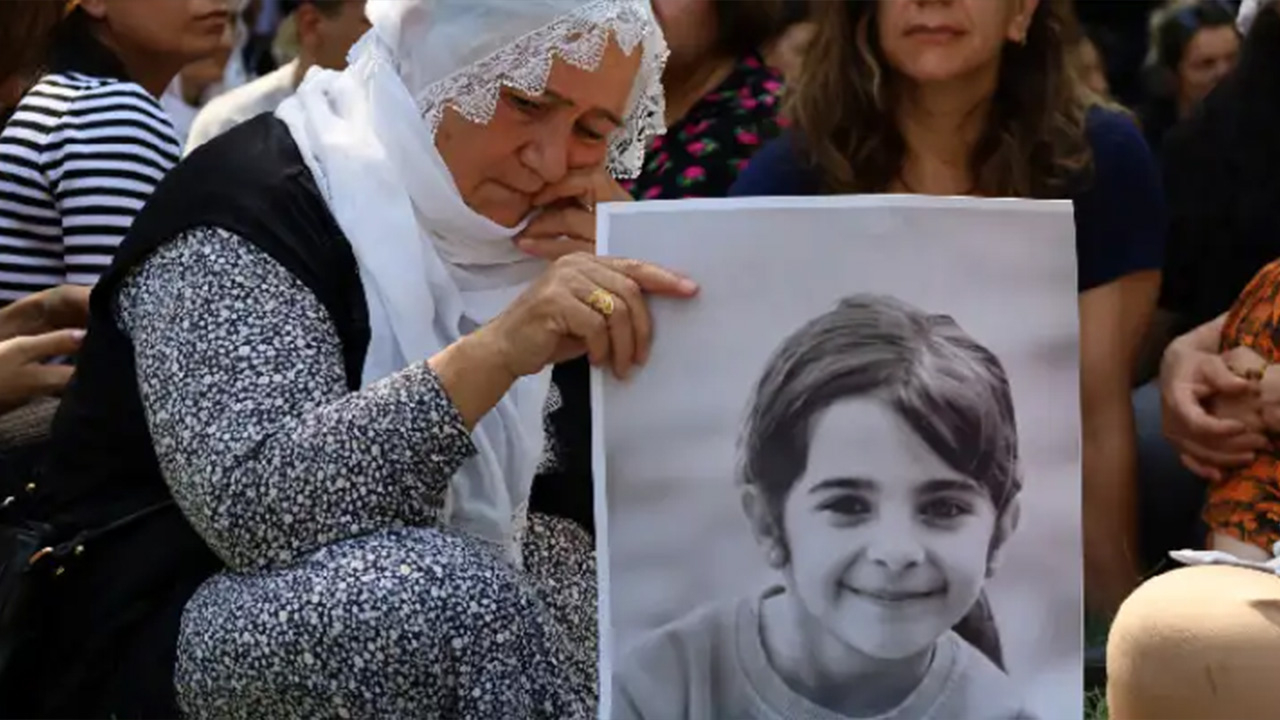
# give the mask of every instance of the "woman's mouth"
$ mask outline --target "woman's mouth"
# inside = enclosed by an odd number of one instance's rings
[[[907,29],[906,36],[926,42],[938,43],[951,41],[965,35],[964,31],[957,27],[946,25],[913,25]]]

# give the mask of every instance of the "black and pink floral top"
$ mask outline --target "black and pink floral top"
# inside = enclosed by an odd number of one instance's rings
[[[723,197],[759,147],[779,134],[782,124],[778,113],[783,85],[780,73],[766,65],[758,54],[753,53],[740,59],[726,80],[697,102],[684,117],[651,143],[640,176],[621,184],[636,200]]]

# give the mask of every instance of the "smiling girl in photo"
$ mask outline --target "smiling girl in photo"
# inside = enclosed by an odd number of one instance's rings
[[[624,658],[614,678],[613,718],[661,719],[896,720],[1002,720],[1027,717],[1013,682],[1002,670],[998,639],[983,591],[1018,520],[1021,479],[1016,424],[1008,379],[998,358],[966,334],[950,317],[926,314],[896,299],[858,294],[803,326],[779,345],[755,387],[740,444],[742,506],[769,566],[779,573],[782,583],[752,596],[709,604],[643,638]]]

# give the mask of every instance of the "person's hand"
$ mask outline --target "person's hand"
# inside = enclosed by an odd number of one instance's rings
[[[0,340],[21,336],[37,335],[61,329],[81,329],[87,326],[89,313],[90,286],[63,285],[25,296],[0,310]]]
[[[533,201],[533,205],[542,209],[516,239],[518,247],[531,255],[552,261],[577,252],[595,253],[596,227],[595,207],[602,202],[630,201],[632,197],[601,167],[572,171],[559,182],[545,188]]]
[[[1251,429],[1241,420],[1215,417],[1206,409],[1214,396],[1236,396],[1258,392],[1257,384],[1233,374],[1221,355],[1180,339],[1172,343],[1165,352],[1161,365],[1160,378],[1163,429],[1166,436],[1176,447],[1185,466],[1201,477],[1211,480],[1221,479],[1221,469],[1246,465],[1256,457],[1256,452],[1269,446],[1266,436]]]
[[[475,334],[485,341],[513,378],[533,374],[548,366],[586,354],[594,366],[610,365],[617,376],[624,379],[636,365],[642,365],[648,359],[653,327],[644,295],[651,294],[688,299],[697,292],[697,286],[691,279],[647,262],[579,253],[560,258],[504,311]]]
[[[74,354],[79,348],[84,335],[83,330],[65,329],[39,335],[14,337],[0,342],[0,411],[6,411],[22,405],[34,398],[56,394],[62,391],[72,376],[74,368],[67,365],[45,364],[50,359]]]

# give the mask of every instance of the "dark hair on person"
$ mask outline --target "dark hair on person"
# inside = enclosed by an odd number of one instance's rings
[[[895,117],[895,98],[900,85],[884,54],[877,33],[878,1],[843,0],[815,3],[812,18],[818,27],[784,111],[793,120],[801,146],[820,172],[825,190],[834,193],[884,193],[900,175],[907,149]],[[1024,45],[1008,43],[1003,50],[999,81],[989,119],[969,158],[977,195],[1061,199],[1075,191],[1092,168],[1092,153],[1085,131],[1086,113],[1093,100],[1066,66],[1066,37],[1074,37],[1075,19],[1070,0],[1042,0],[1033,14]]]
[[[1023,486],[1015,413],[1010,385],[1001,361],[989,350],[971,337],[949,316],[926,313],[896,298],[862,293],[842,300],[835,308],[803,325],[782,342],[769,361],[753,392],[739,445],[739,481],[758,490],[775,527],[785,534],[781,513],[788,494],[806,469],[814,424],[824,411],[843,399],[873,397],[887,404],[945,464],[981,485],[1000,516],[1007,512]],[[1003,668],[1002,643],[985,592],[953,630]],[[992,551],[1008,538],[998,535],[992,538]]]
[[[37,75],[45,65],[54,29],[62,17],[65,5],[65,0],[23,0],[19,1],[0,1],[0,81],[17,76]]]
[[[331,18],[340,15],[346,0],[284,0],[281,4],[280,10],[282,16],[288,16],[298,9],[301,5],[308,4],[312,5],[323,15]]]
[[[1221,0],[1203,0],[1194,4],[1171,10],[1156,23],[1153,41],[1157,63],[1169,71],[1176,72],[1184,56],[1186,49],[1197,33],[1206,28],[1229,27],[1234,29],[1236,13]]]
[[[726,57],[739,57],[757,51],[775,39],[784,29],[784,0],[718,0],[711,3],[714,12],[717,30],[716,35],[716,50]]]
[[[758,489],[777,518],[792,487],[806,469],[814,422],[833,404],[849,398],[870,397],[884,401],[948,466],[981,484],[998,512],[1005,511],[1022,486],[1014,409],[1009,381],[999,358],[964,332],[950,316],[928,314],[900,300],[885,296],[862,294],[843,299],[834,309],[810,321],[781,342],[756,385],[741,440],[741,481]]]

